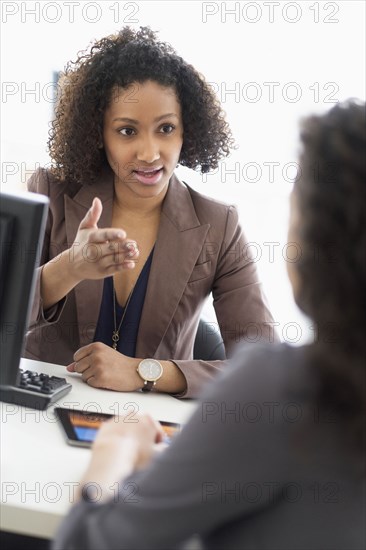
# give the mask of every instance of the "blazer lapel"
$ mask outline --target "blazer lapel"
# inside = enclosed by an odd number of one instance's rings
[[[201,252],[210,225],[201,225],[197,217],[188,189],[173,175],[170,181],[169,188],[163,204],[157,240],[155,247],[144,305],[141,317],[136,348],[136,357],[154,356],[157,349],[167,330],[182,296],[193,269]]]
[[[154,355],[168,328],[204,244],[210,225],[201,225],[196,215],[190,194],[187,188],[173,174],[163,206],[157,240],[155,247],[144,305],[141,317],[136,348],[136,357],[145,357]],[[98,226],[103,227],[110,227],[112,222],[113,193],[113,172],[106,170],[98,181],[90,185],[82,187],[72,199],[65,194],[65,222],[68,246],[74,242],[79,224],[92,204],[94,197],[99,197],[103,205],[103,210]],[[98,319],[103,290],[103,280],[88,280],[80,283],[74,288],[78,320],[80,346],[88,345],[93,339]]]
[[[68,246],[70,247],[75,239],[80,222],[84,217],[86,213],[91,206],[94,197],[100,198],[103,205],[103,210],[98,225],[100,227],[110,227],[112,218],[113,195],[114,191],[113,184],[113,172],[105,171],[99,180],[90,185],[84,185],[72,199],[66,194],[64,198],[65,212],[65,223]],[[103,280],[87,280],[80,283],[74,288],[77,312],[80,346],[84,346],[93,340],[98,319],[102,296],[103,288]]]

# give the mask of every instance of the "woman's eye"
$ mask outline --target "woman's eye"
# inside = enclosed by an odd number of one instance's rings
[[[123,128],[117,131],[121,134],[125,136],[130,136],[134,135],[135,132],[134,129],[130,128]]]
[[[161,132],[167,134],[168,134],[172,133],[175,128],[172,124],[164,124],[161,128]]]

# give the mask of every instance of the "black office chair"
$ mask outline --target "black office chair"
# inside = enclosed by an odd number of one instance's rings
[[[203,318],[201,318],[199,324],[196,335],[193,354],[194,359],[210,361],[211,360],[221,360],[226,359],[224,343],[223,342],[219,328],[217,323],[210,322]]]

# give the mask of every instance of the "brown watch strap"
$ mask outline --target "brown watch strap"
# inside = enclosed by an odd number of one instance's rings
[[[142,392],[150,392],[155,384],[155,382],[153,381],[146,381],[145,380],[144,385],[142,389]]]

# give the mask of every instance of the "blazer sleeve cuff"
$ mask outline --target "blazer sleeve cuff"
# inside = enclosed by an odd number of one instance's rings
[[[28,330],[32,330],[41,326],[54,323],[58,321],[61,315],[67,300],[67,297],[65,297],[53,306],[46,310],[43,309],[43,302],[40,291],[42,271],[45,266],[42,266],[36,270],[36,275],[35,292],[31,312],[29,326]]]
[[[187,387],[185,391],[178,394],[174,394],[174,397],[181,398],[196,398],[200,397],[203,391],[209,383],[228,367],[228,360],[217,360],[208,362],[200,360],[176,360],[170,359],[182,372],[186,379]]]

